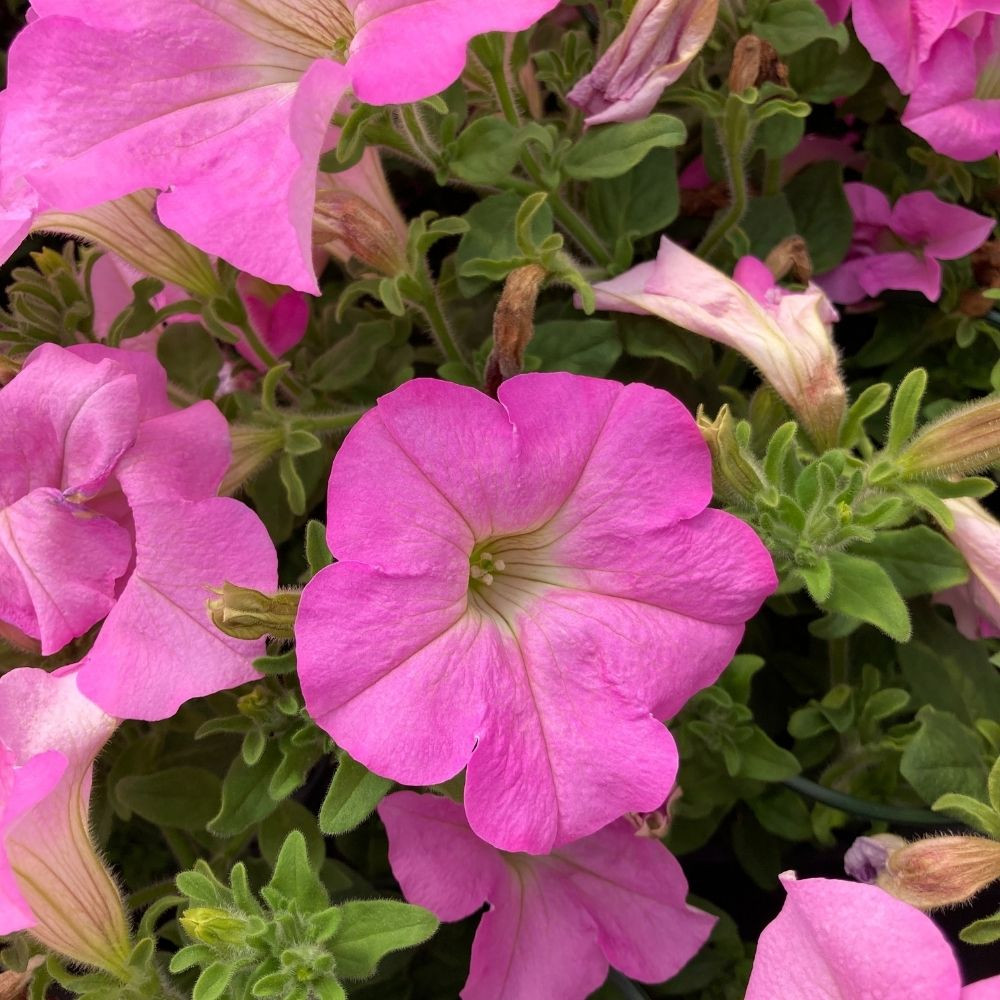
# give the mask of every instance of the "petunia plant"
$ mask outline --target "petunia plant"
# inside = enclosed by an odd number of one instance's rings
[[[1000,233],[1000,5],[982,0],[7,0],[0,128],[0,1000],[905,1000],[1000,1000]]]

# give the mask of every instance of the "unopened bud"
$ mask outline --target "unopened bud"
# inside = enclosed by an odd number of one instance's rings
[[[844,868],[846,873],[857,881],[874,885],[886,868],[889,856],[892,852],[904,846],[906,842],[903,838],[890,834],[878,834],[878,835],[858,837],[846,853],[844,859]]]
[[[494,397],[502,381],[522,372],[525,350],[534,333],[534,316],[538,295],[547,273],[541,265],[531,264],[512,271],[507,277],[503,291],[495,311],[493,321],[493,348],[487,362],[484,378],[484,388],[487,393]]]
[[[267,595],[252,589],[237,586],[227,582],[219,589],[213,588],[213,592],[221,596],[206,602],[211,618],[216,627],[229,636],[240,639],[258,639],[267,636],[278,639],[293,639],[293,627],[301,594],[297,591],[283,591],[273,595]]]
[[[219,488],[220,495],[230,496],[234,495],[271,461],[274,456],[282,449],[284,438],[282,430],[277,427],[265,427],[246,424],[235,424],[230,426],[231,452],[231,462]]]
[[[245,943],[248,928],[246,920],[222,909],[209,907],[194,907],[186,910],[179,918],[183,929],[193,940],[212,945],[240,945]]]
[[[711,453],[713,486],[716,494],[726,501],[743,506],[751,506],[766,489],[764,478],[750,454],[747,445],[739,441],[736,431],[736,424],[731,416],[728,405],[722,405],[714,420],[709,420],[700,405],[696,417],[696,423]]]
[[[940,836],[921,839],[890,851],[883,870],[877,878],[877,884],[895,897],[921,909],[929,910],[965,902],[989,885],[1000,878],[1000,842],[982,837],[968,836]]]
[[[0,973],[0,1000],[27,1000],[29,987],[35,971],[45,961],[44,956],[38,955],[33,957],[28,961],[26,969],[22,972],[10,971]]]
[[[813,271],[811,259],[806,241],[800,236],[794,235],[786,238],[774,247],[765,259],[765,263],[777,282],[789,276],[793,281],[807,285],[811,279]]]
[[[974,473],[1000,461],[1000,395],[994,395],[955,410],[922,429],[897,458],[905,475],[912,477],[961,475]]]
[[[318,192],[314,213],[313,242],[318,246],[340,244],[348,253],[376,271],[390,277],[402,273],[406,268],[405,248],[392,224],[383,213],[364,199],[348,191],[328,189]]]
[[[735,46],[728,81],[729,92],[739,94],[751,87],[760,87],[763,83],[770,82],[783,86],[788,86],[788,68],[781,61],[775,48],[767,41],[753,34],[747,34],[739,39]]]

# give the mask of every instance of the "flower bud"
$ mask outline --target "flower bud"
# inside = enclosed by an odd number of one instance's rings
[[[926,476],[935,477],[970,474],[1000,461],[1000,395],[992,395],[970,405],[956,409],[923,428],[897,458],[905,475],[912,477]]]
[[[921,839],[890,851],[883,870],[877,878],[877,884],[896,897],[920,909],[929,910],[965,902],[989,885],[1000,878],[1000,842],[977,836],[942,836]]]
[[[736,424],[730,413],[728,404],[724,404],[719,410],[715,419],[710,421],[700,405],[696,417],[696,423],[711,453],[713,486],[717,494],[727,502],[750,507],[766,490],[765,480],[746,447],[741,444],[736,435]]]
[[[634,121],[647,116],[654,108],[665,88],[678,79],[704,45],[713,29],[718,9],[718,0],[637,0],[623,31],[607,50],[590,73],[577,82],[568,95],[569,101],[585,111],[587,124]]]
[[[778,282],[790,276],[794,281],[804,285],[809,283],[812,277],[813,269],[806,241],[800,236],[794,235],[786,238],[774,247],[765,259],[765,264]]]
[[[27,1000],[29,987],[35,971],[44,961],[44,956],[36,955],[29,960],[23,972],[11,971],[0,973],[0,1000]]]
[[[297,591],[282,591],[273,595],[266,595],[253,589],[240,587],[227,582],[219,589],[213,588],[213,592],[221,596],[206,603],[211,617],[216,627],[229,636],[240,639],[258,639],[267,636],[279,639],[290,639],[294,637],[292,628],[295,620],[301,593]]]
[[[788,86],[788,68],[781,61],[775,48],[767,41],[753,34],[749,34],[740,38],[735,45],[728,81],[729,90],[733,93],[738,94],[751,87],[760,87],[763,83],[770,82],[783,86]]]
[[[283,447],[283,434],[281,428],[256,426],[248,424],[235,424],[230,426],[230,435],[232,446],[231,462],[219,488],[220,495],[232,496],[236,493],[270,462]]]
[[[484,391],[495,397],[498,388],[503,381],[520,373],[523,367],[525,349],[534,335],[534,316],[538,294],[547,273],[541,265],[531,264],[512,271],[507,277],[503,291],[494,313],[493,324],[493,348],[487,362],[484,378]]]
[[[4,355],[0,354],[0,388],[16,376],[21,371],[21,365],[13,359]]]
[[[212,298],[223,291],[209,257],[159,222],[155,210],[156,191],[145,189],[121,198],[74,212],[46,211],[38,215],[33,225],[34,231],[53,231],[91,240],[110,250],[141,271],[170,284],[174,284],[204,298]]]
[[[891,852],[905,846],[906,842],[903,838],[890,834],[878,834],[878,835],[858,837],[845,854],[844,861],[845,872],[857,881],[874,885],[885,869]]]
[[[335,256],[348,258],[355,257],[369,267],[386,276],[396,276],[406,269],[405,247],[389,219],[366,200],[351,192],[333,189],[321,189],[318,193],[314,211],[313,240],[318,247],[333,244],[344,248]]]
[[[193,940],[210,945],[240,945],[245,943],[248,928],[247,921],[223,909],[208,907],[193,907],[186,909],[179,919],[184,930]]]

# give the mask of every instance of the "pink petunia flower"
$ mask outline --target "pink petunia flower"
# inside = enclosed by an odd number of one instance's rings
[[[970,579],[965,583],[934,594],[934,600],[952,607],[959,631],[969,639],[1000,637],[1000,523],[987,512],[977,501],[967,498],[944,500],[954,520],[954,528],[947,535],[965,558],[970,568]]]
[[[902,195],[892,207],[885,194],[877,188],[863,183],[847,183],[844,189],[854,217],[853,243],[844,262],[817,280],[835,302],[852,304],[890,289],[920,291],[929,301],[937,301],[941,291],[941,261],[960,258],[980,247],[990,234],[995,224],[993,219],[943,201],[927,190]]]
[[[902,117],[902,123],[926,140],[938,153],[965,161],[973,161],[1000,153],[1000,15],[979,13],[965,19],[943,34],[917,69],[909,101]]]
[[[745,623],[776,585],[771,559],[746,523],[707,506],[712,494],[709,454],[690,415],[677,400],[659,389],[563,374],[529,374],[504,381],[496,401],[475,390],[436,380],[413,380],[386,396],[350,432],[334,461],[329,485],[327,541],[339,562],[319,573],[303,591],[296,627],[300,679],[309,713],[347,752],[377,773],[411,785],[435,785],[467,768],[465,803],[471,826],[481,838],[505,850],[539,853],[593,832],[626,812],[658,809],[673,785],[678,756],[662,722],[719,675],[739,643]]]
[[[26,929],[45,946],[76,961],[106,969],[122,969],[130,951],[128,923],[118,889],[97,854],[89,833],[89,800],[94,760],[118,724],[80,694],[73,667],[51,674],[38,669],[17,669],[0,677],[0,935]]]
[[[165,0],[33,0],[34,18],[10,46],[0,175],[25,176],[46,200],[64,211],[74,211],[148,187],[162,191],[157,203],[160,220],[198,247],[272,283],[316,293],[311,237],[317,163],[332,114],[348,87],[369,104],[412,102],[443,90],[462,74],[469,39],[485,31],[521,31],[554,7],[558,0],[479,0],[475,3],[427,0]]]
[[[945,937],[928,916],[873,885],[819,878],[799,880],[789,871],[780,877],[788,895],[781,911],[760,936],[745,1000],[858,1000],[863,997],[877,997],[881,1000],[1000,1000],[1000,976],[962,988],[959,965]]]
[[[567,96],[568,100],[586,113],[586,124],[634,121],[645,117],[653,110],[665,88],[679,78],[702,48],[713,30],[718,10],[718,0],[638,0],[631,12],[624,29],[589,73],[577,82]]]
[[[640,264],[619,276],[594,286],[599,309],[654,315],[737,350],[751,361],[802,421],[809,433],[821,443],[833,443],[844,409],[846,396],[831,328],[838,315],[820,288],[811,283],[804,292],[791,292],[778,286],[767,267],[756,258],[746,257],[739,262],[732,279],[663,236],[656,260]]]
[[[660,842],[637,837],[624,819],[546,856],[506,854],[479,840],[469,827],[460,805],[443,797],[404,791],[386,797],[377,809],[389,835],[389,862],[408,900],[432,910],[441,920],[456,921],[477,912],[485,901],[491,906],[479,923],[472,950],[470,975],[461,994],[463,1000],[582,1000],[602,984],[611,964],[640,982],[660,982],[673,976],[698,952],[710,934],[715,918],[686,904],[687,884],[679,863]]]
[[[204,401],[178,411],[167,400],[165,372],[152,355],[85,344],[69,349],[45,344],[29,355],[22,371],[0,391],[0,616],[10,637],[37,641],[43,654],[52,653],[105,618],[96,642],[78,672],[82,691],[115,716],[152,719],[170,716],[184,700],[248,681],[255,676],[250,662],[263,645],[231,639],[212,629],[205,606],[209,587],[229,580],[264,590],[276,586],[276,555],[262,523],[247,506],[215,495],[230,460],[228,424],[213,404]]]

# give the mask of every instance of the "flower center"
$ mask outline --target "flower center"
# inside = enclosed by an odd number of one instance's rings
[[[356,32],[353,15],[343,0],[240,0],[244,8],[253,15],[263,33],[260,37],[310,58],[333,58],[343,62],[346,58],[348,48]]]
[[[989,58],[978,77],[974,94],[974,98],[986,100],[1000,99],[1000,52]]]
[[[474,552],[470,558],[470,586],[478,585],[488,587],[493,585],[496,574],[506,569],[505,561],[495,556],[490,552],[482,551],[478,555]]]

